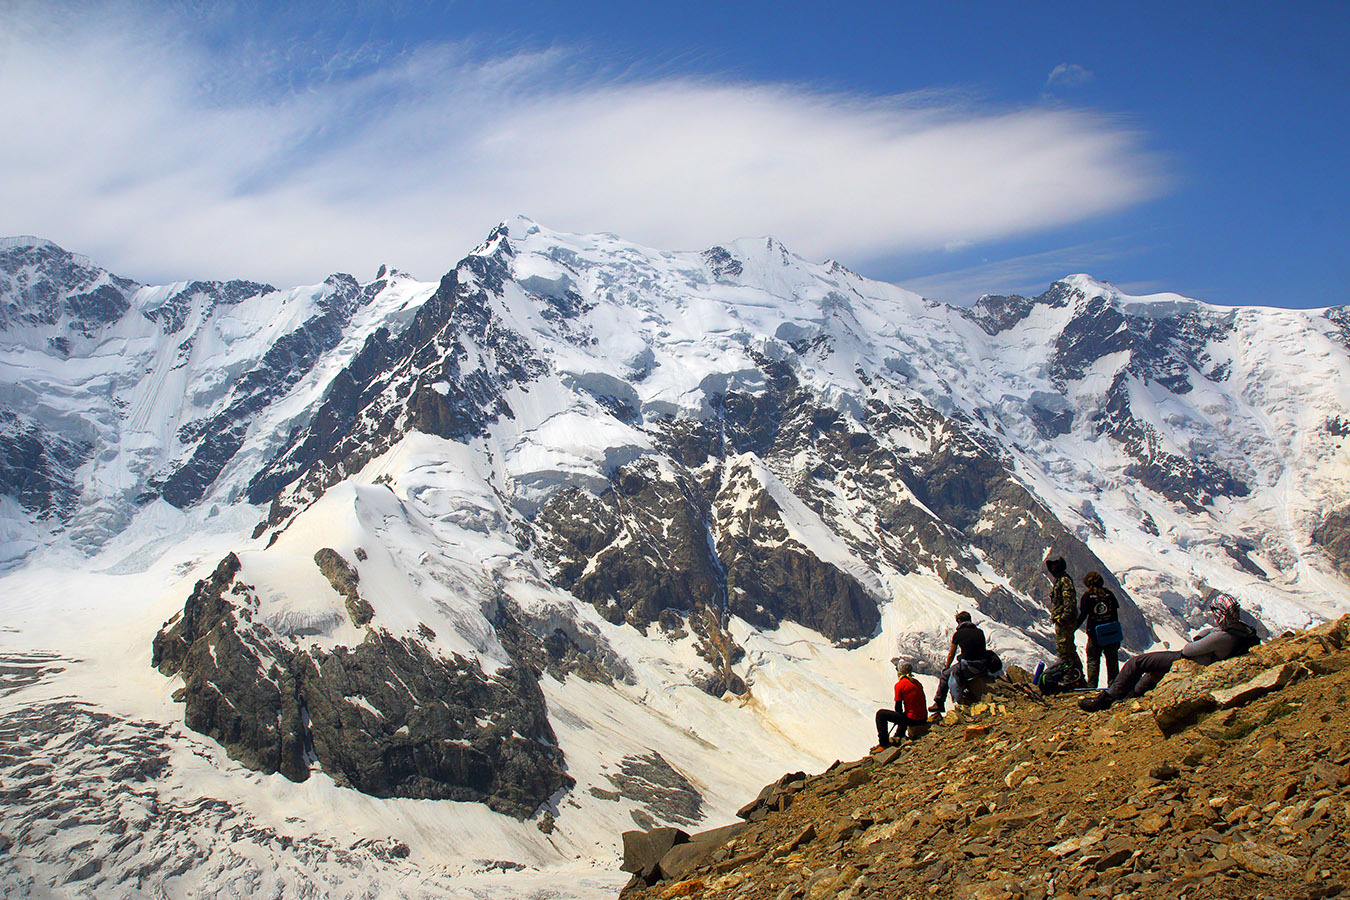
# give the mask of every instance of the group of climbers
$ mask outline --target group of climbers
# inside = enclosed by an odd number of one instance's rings
[[[1101,665],[1104,658],[1107,688],[1080,700],[1079,707],[1088,712],[1101,710],[1126,697],[1142,695],[1159,682],[1177,660],[1185,658],[1205,665],[1242,653],[1260,641],[1256,630],[1242,621],[1239,603],[1227,594],[1217,594],[1208,605],[1213,623],[1178,651],[1152,651],[1133,656],[1121,667],[1118,658],[1124,635],[1119,620],[1119,602],[1099,572],[1089,571],[1082,579],[1085,590],[1080,601],[1063,557],[1053,556],[1044,561],[1052,583],[1051,618],[1055,628],[1057,661],[1050,669],[1039,669],[1034,681],[1044,693],[1097,688]],[[943,715],[948,694],[958,705],[967,701],[967,689],[974,679],[999,674],[1003,665],[969,612],[960,611],[933,704],[927,708],[936,720]],[[923,688],[914,677],[912,663],[896,659],[895,710],[877,710],[878,750],[898,742],[907,735],[912,739],[926,732]],[[1086,629],[1086,673],[1075,646],[1078,629]],[[894,738],[890,737],[890,725],[898,726]]]

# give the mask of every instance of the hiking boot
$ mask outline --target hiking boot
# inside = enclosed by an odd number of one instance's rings
[[[945,710],[944,704],[934,703],[927,708],[930,713],[935,713],[941,715]]]
[[[1078,703],[1079,708],[1087,712],[1094,712],[1104,710],[1111,706],[1115,702],[1109,693],[1103,691],[1083,698]]]
[[[875,745],[869,752],[870,755],[874,755],[880,752],[884,749],[887,749],[882,745]]]

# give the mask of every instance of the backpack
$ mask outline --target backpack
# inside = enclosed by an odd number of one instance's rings
[[[1223,629],[1228,634],[1235,639],[1235,645],[1230,657],[1244,654],[1252,648],[1260,644],[1259,633],[1251,626],[1243,622],[1239,621]]]
[[[1064,662],[1059,662],[1045,670],[1041,675],[1038,684],[1043,695],[1047,696],[1079,689],[1086,685],[1086,680],[1080,667]]]

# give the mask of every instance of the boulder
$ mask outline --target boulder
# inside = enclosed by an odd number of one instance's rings
[[[687,842],[674,844],[661,858],[658,865],[658,875],[662,880],[677,881],[687,878],[693,870],[701,866],[719,849],[746,828],[744,822],[730,825],[690,835]]]
[[[1192,725],[1219,705],[1214,695],[1215,690],[1223,690],[1251,679],[1265,668],[1259,659],[1251,655],[1244,655],[1205,666],[1186,659],[1177,661],[1162,682],[1151,694],[1155,722],[1164,736],[1171,736]]]
[[[672,827],[662,827],[644,831],[627,831],[622,833],[623,851],[623,862],[619,869],[640,877],[650,884],[656,881],[659,866],[663,858],[674,846],[686,843],[689,838],[688,832]]]
[[[1289,663],[1267,669],[1253,678],[1234,686],[1213,691],[1213,696],[1218,706],[1226,709],[1244,705],[1271,692],[1282,688],[1292,680],[1297,671],[1296,665]]]

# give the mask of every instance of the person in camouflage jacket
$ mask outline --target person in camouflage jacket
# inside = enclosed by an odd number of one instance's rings
[[[1082,672],[1082,664],[1076,650],[1075,639],[1079,618],[1078,599],[1073,579],[1068,576],[1064,558],[1055,556],[1046,559],[1045,564],[1053,583],[1051,602],[1051,617],[1055,628],[1056,642],[1056,652],[1060,662],[1071,665]]]

